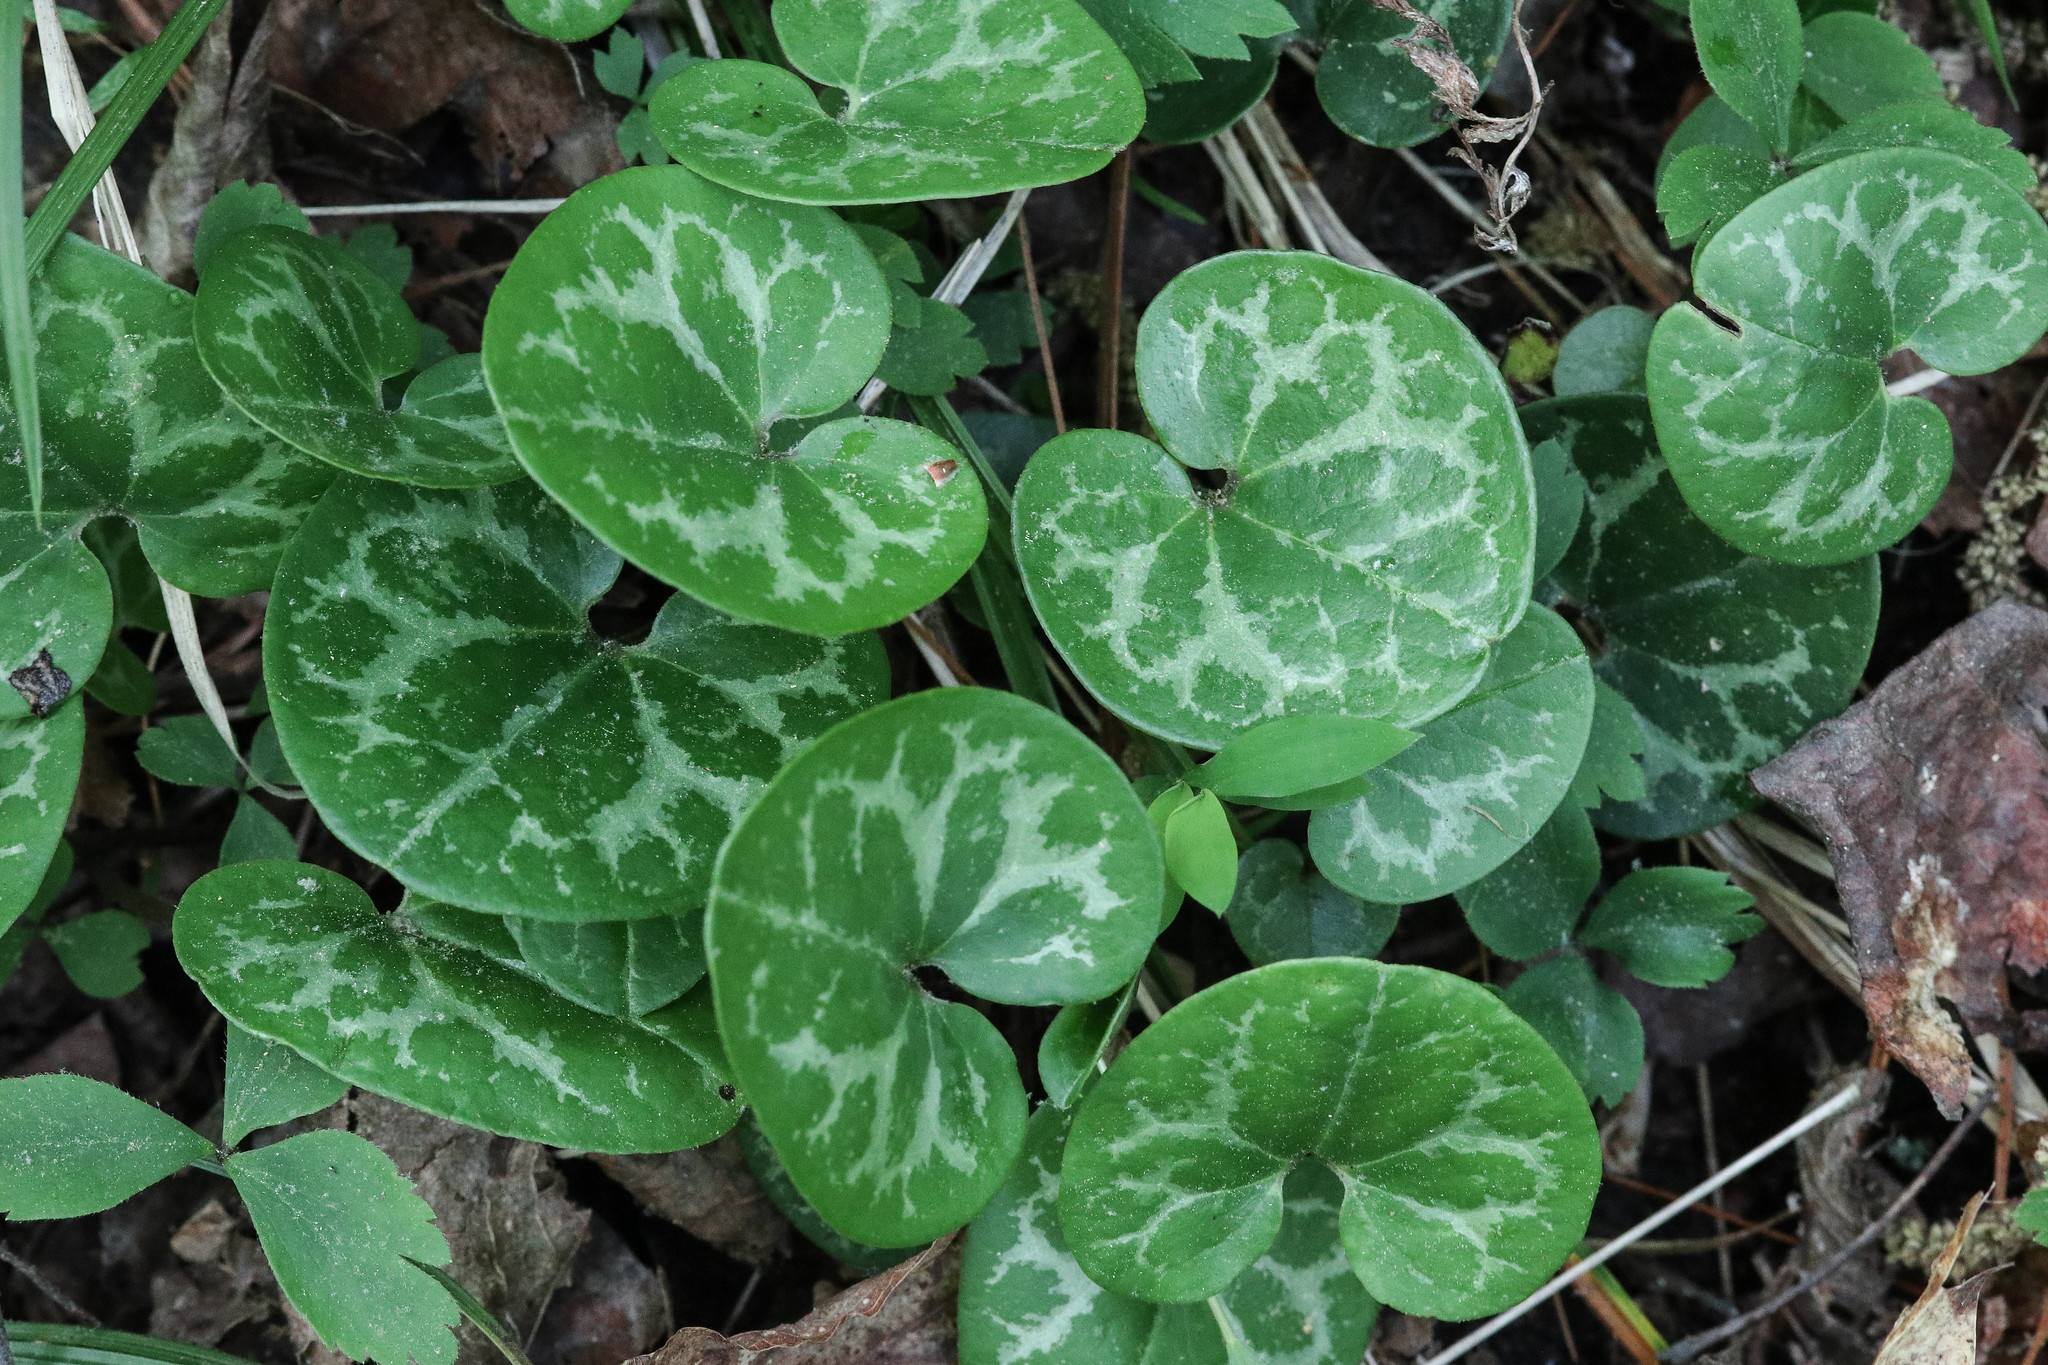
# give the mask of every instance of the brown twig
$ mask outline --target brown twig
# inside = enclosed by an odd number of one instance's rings
[[[1573,1365],[1580,1365],[1581,1357],[1561,1297],[1553,1297],[1552,1302],[1556,1312],[1568,1355]],[[2048,1315],[2044,1315],[2044,1321],[2048,1321]]]
[[[22,1258],[4,1243],[0,1241],[0,1263],[6,1264],[58,1308],[87,1326],[99,1328],[104,1325],[101,1320],[78,1304],[60,1288],[51,1282],[31,1263]],[[11,1365],[11,1356],[0,1349],[0,1365]],[[0,1348],[4,1348],[6,1344],[4,1336],[0,1336]]]
[[[1705,1061],[1696,1066],[1696,1081],[1700,1103],[1704,1153],[1707,1171],[1710,1177],[1719,1173],[1720,1165],[1718,1157],[1715,1119],[1709,1066]],[[1727,1243],[1715,1247],[1723,1297],[1733,1300],[1734,1296],[1731,1254]],[[1717,1189],[1711,1197],[1713,1207],[1717,1212],[1723,1208],[1723,1194]]]
[[[2035,1365],[2044,1344],[2048,1342],[2048,1298],[2044,1298],[2043,1305],[2023,1358],[2020,1365]]]
[[[1655,1349],[1595,1275],[1589,1274],[1574,1282],[1573,1289],[1601,1321],[1624,1351],[1640,1365],[1656,1365]],[[1567,1257],[1566,1266],[1576,1265],[1581,1258],[1575,1254]]]
[[[1716,1345],[1769,1318],[1834,1275],[1855,1255],[1876,1241],[1919,1194],[1952,1155],[1985,1112],[1995,1096],[1987,1093],[1963,1118],[1915,1178],[1873,1223],[1835,1252],[1822,1265],[1764,1303],[1716,1327],[1681,1340],[1660,1353],[1659,1359],[1669,1365],[1685,1365]]]
[[[1999,1114],[1996,1138],[1992,1203],[2003,1204],[2007,1198],[2009,1169],[2014,1127],[2014,1068],[2013,1051],[2009,1043],[1999,1047],[1997,1099]]]
[[[1065,434],[1067,430],[1056,371],[1049,344],[1048,331],[1034,263],[1027,218],[1020,214],[1016,224],[1027,291],[1038,341],[1042,365],[1047,384],[1057,434]]]
[[[409,302],[418,300],[451,288],[499,275],[506,271],[512,262],[507,260],[435,277],[409,285],[403,292],[404,298]]]
[[[1540,59],[1565,25],[1574,15],[1582,0],[1570,0],[1549,26],[1531,53],[1532,59]]]
[[[1128,146],[1111,163],[1107,236],[1105,242],[1098,333],[1100,347],[1097,376],[1097,427],[1109,430],[1117,429],[1121,368],[1121,318],[1123,298],[1123,271],[1132,160]]]
[[[1759,1223],[1713,1207],[1706,1202],[1694,1204],[1695,1209],[1718,1221],[1770,1237],[1789,1245],[1797,1245],[1797,1237],[1774,1230],[1770,1223]],[[1680,1196],[1662,1188],[1619,1175],[1608,1173],[1603,1175],[1604,1181],[1670,1201]]]

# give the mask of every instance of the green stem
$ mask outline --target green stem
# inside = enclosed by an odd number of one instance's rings
[[[24,234],[22,88],[24,22],[21,0],[0,0],[0,152],[6,158],[6,169],[0,177],[0,328],[4,337],[9,383],[18,425],[33,515],[40,531],[43,495],[43,452],[39,394],[36,370],[36,344],[29,291],[29,265]]]
[[[31,276],[53,251],[73,219],[172,76],[225,5],[226,0],[186,0],[155,41],[136,54],[136,67],[29,219],[26,240],[27,270]],[[18,83],[19,63],[18,36],[15,58],[9,67]],[[10,103],[18,120],[20,100],[17,95]],[[19,0],[7,0],[11,13],[18,13]]]
[[[211,1159],[200,1159],[189,1163],[193,1168],[225,1178],[234,1179],[221,1163]]]
[[[1008,491],[952,405],[943,398],[906,397],[920,423],[962,451],[978,474],[989,501],[989,538],[969,573],[1012,690],[1058,714],[1059,703],[1038,642],[1034,616],[1024,594],[1011,535],[1012,501]]]

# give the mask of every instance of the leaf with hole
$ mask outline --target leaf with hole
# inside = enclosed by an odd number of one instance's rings
[[[1589,395],[1528,406],[1522,413],[1532,439],[1559,439],[1591,486],[1587,522],[1553,580],[1603,645],[1594,672],[1632,705],[1643,735],[1643,799],[1621,800],[1615,776],[1626,774],[1625,732],[1603,745],[1603,758],[1615,771],[1599,784],[1617,796],[1596,809],[1595,824],[1626,837],[1661,840],[1704,829],[1756,804],[1745,775],[1846,706],[1869,656],[1877,622],[1879,583],[1874,557],[1816,569],[1754,558],[1722,540],[1689,510],[1658,453],[1645,400],[1627,395]]]
[[[25,516],[13,523],[0,518],[0,670],[14,685],[0,690],[0,722],[49,713],[96,672],[113,628],[113,601],[108,577],[100,561],[74,534],[59,530],[39,535]],[[51,669],[63,676],[52,684],[31,683],[31,678],[49,679]]]
[[[1499,647],[1478,687],[1455,708],[1423,727],[1419,742],[1366,775],[1366,793],[1350,802],[1320,809],[1310,819],[1309,846],[1323,875],[1352,894],[1384,904],[1411,903],[1443,895],[1493,870],[1531,838],[1565,796],[1584,753],[1595,707],[1592,671],[1583,646],[1570,626],[1550,611],[1535,607]]]
[[[105,1211],[192,1162],[213,1157],[214,1145],[179,1121],[113,1087],[81,1076],[55,1074],[0,1080],[0,1211],[18,1221],[78,1217]]]
[[[411,1361],[416,1365],[454,1365],[458,1346],[452,1330],[461,1318],[454,1302],[436,1282],[409,1261],[445,1266],[451,1258],[446,1240],[433,1223],[434,1213],[386,1154],[355,1133],[327,1130],[301,1134],[258,1150],[228,1156],[224,1164],[250,1214],[267,1259],[285,1296],[327,1346],[356,1360]]]
[[[914,0],[879,6],[864,0],[782,0],[770,11],[776,34],[795,71],[741,59],[694,64],[663,86],[650,105],[654,125],[673,156],[696,173],[750,195],[804,204],[845,205],[973,196],[1074,180],[1099,169],[1137,136],[1144,117],[1142,88],[1129,62],[1083,8],[1071,0]]]
[[[285,1044],[255,1035],[231,1023],[226,1025],[226,1065],[224,1089],[223,1142],[232,1149],[256,1129],[274,1126],[328,1108],[349,1091],[349,1082],[324,1071]]]
[[[1138,387],[1166,449],[1120,431],[1075,431],[1040,448],[1017,483],[1017,549],[1030,598],[1054,643],[1083,683],[1117,715],[1146,731],[1216,751],[1242,728],[1286,714],[1337,713],[1412,727],[1446,710],[1477,683],[1491,645],[1510,630],[1526,605],[1534,534],[1532,473],[1510,399],[1492,359],[1434,296],[1393,278],[1302,252],[1240,252],[1206,261],[1176,276],[1148,307],[1137,338]]]
[[[149,929],[131,913],[119,910],[98,911],[43,929],[43,936],[71,981],[83,994],[100,999],[116,999],[142,986],[144,978],[138,959],[151,942]]]
[[[226,394],[254,421],[300,450],[353,473],[434,487],[466,487],[504,482],[518,473],[504,429],[483,382],[478,356],[450,356],[412,380],[395,412],[384,404],[385,380],[411,372],[421,353],[421,330],[400,295],[359,256],[327,240],[285,227],[259,225],[221,243],[200,286],[192,320],[200,357]]]
[[[495,294],[485,327],[485,368],[522,461],[538,482],[607,543],[650,572],[730,615],[827,636],[885,624],[937,598],[971,566],[986,536],[987,509],[977,480],[954,469],[955,447],[917,426],[885,419],[845,418],[814,426],[789,446],[775,428],[786,419],[824,416],[852,399],[880,362],[891,331],[889,298],[869,251],[848,225],[826,210],[762,203],[711,184],[676,166],[617,173],[577,193],[530,236]]]
[[[1396,43],[1414,38],[1416,25],[1368,0],[1289,0],[1308,38],[1322,49],[1316,73],[1316,91],[1325,112],[1347,134],[1373,146],[1406,148],[1442,133],[1447,125],[1434,84]],[[1470,69],[1481,91],[1488,85],[1508,40],[1514,7],[1510,0],[1422,0],[1415,7],[1445,27],[1458,58]]]
[[[1537,1035],[1484,988],[1445,973],[1349,957],[1279,963],[1232,977],[1180,1004],[1139,1036],[1081,1103],[1067,1145],[1058,1213],[1069,1244],[1088,1275],[1109,1289],[1162,1302],[1191,1302],[1220,1291],[1266,1251],[1281,1228],[1285,1176],[1300,1160],[1321,1160],[1344,1186],[1338,1229],[1352,1267],[1372,1297],[1408,1313],[1463,1319],[1509,1306],[1540,1284],[1582,1237],[1600,1175],[1599,1143],[1577,1086]]]
[[[1457,890],[1455,895],[1475,936],[1491,951],[1511,959],[1531,960],[1569,943],[1601,875],[1601,855],[1593,828],[1583,806],[1570,799],[1560,804],[1529,842],[1491,873]]]
[[[1654,867],[1633,871],[1607,892],[1588,920],[1579,938],[1587,947],[1611,951],[1631,973],[1658,986],[1700,987],[1722,978],[1735,963],[1728,945],[1744,941],[1762,930],[1765,921],[1748,912],[1756,898],[1733,884],[1724,872],[1700,867]]]
[[[1797,0],[1692,0],[1690,16],[1701,68],[1716,93],[1734,112],[1763,133],[1773,148],[1782,151],[1789,149],[1793,103],[1805,62],[1804,37]]]
[[[538,34],[562,42],[578,42],[595,36],[619,21],[631,6],[631,0],[507,0],[507,10],[521,25]]]
[[[733,621],[680,594],[668,599],[646,640],[628,648],[595,636],[587,613],[618,576],[620,561],[531,483],[455,492],[349,479],[324,500],[280,566],[263,645],[279,742],[312,801],[337,836],[423,893],[475,910],[569,921],[652,917],[702,903],[719,842],[782,764],[813,736],[886,695],[887,671],[878,640],[864,633],[827,641]]]
[[[73,700],[45,720],[0,721],[0,929],[4,929],[32,902],[58,848],[79,781],[84,745],[83,701]]]
[[[1396,924],[1400,907],[1362,901],[1332,884],[1307,861],[1300,847],[1286,840],[1268,838],[1251,845],[1239,861],[1237,887],[1226,916],[1235,941],[1255,967],[1297,958],[1344,956],[1372,958],[1384,947]]]
[[[484,957],[425,937],[375,910],[366,894],[338,875],[305,863],[242,863],[208,874],[185,893],[172,927],[179,961],[228,1020],[262,1038],[281,1041],[329,1073],[422,1110],[506,1136],[603,1152],[669,1151],[710,1141],[731,1127],[737,1103],[720,1097],[722,1061],[689,1041],[708,1002],[701,993],[670,1006],[643,1026],[590,1012]]]
[[[1796,564],[1836,564],[1892,543],[1919,521],[1948,480],[1952,456],[1946,419],[1924,398],[1889,396],[1880,364],[1894,351],[1910,347],[1929,365],[1962,375],[1989,372],[2013,361],[2039,336],[2048,308],[2048,225],[1995,173],[1942,152],[1904,148],[1851,155],[1807,173],[1755,202],[1722,229],[1694,261],[1694,286],[1707,306],[1736,323],[1732,332],[1694,307],[1673,307],[1659,322],[1650,348],[1649,391],[1660,442],[1689,505],[1715,530],[1747,551]]]
[[[1598,979],[1586,958],[1575,951],[1526,968],[1500,997],[1541,1035],[1590,1098],[1614,1106],[1632,1090],[1643,1066],[1644,1036],[1640,1018],[1627,997]]]
[[[960,1357],[964,1365],[1224,1365],[1230,1358],[1210,1304],[1154,1304],[1099,1287],[1085,1274],[1067,1246],[1057,1216],[1060,1169],[1069,1116],[1049,1107],[1034,1114],[1021,1155],[1005,1184],[968,1229],[961,1270]],[[1379,1309],[1349,1266],[1337,1230],[1343,1186],[1328,1168],[1312,1160],[1296,1167],[1285,1179],[1281,1228],[1269,1249],[1217,1295],[1216,1306],[1259,1365],[1311,1365],[1356,1359],[1364,1353]]]
[[[1021,1141],[1026,1102],[1009,1046],[978,1010],[928,995],[909,972],[930,967],[981,998],[1015,1004],[1066,1004],[1099,1000],[1133,977],[1157,931],[1163,873],[1145,813],[1112,760],[1059,717],[1013,694],[966,688],[915,693],[839,725],[790,762],[737,827],[721,852],[705,931],[719,1021],[735,1074],[798,1189],[839,1232],[874,1245],[910,1245],[960,1225],[994,1192]]]

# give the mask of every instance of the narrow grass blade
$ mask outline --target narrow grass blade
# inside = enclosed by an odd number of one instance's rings
[[[470,1323],[500,1351],[511,1365],[532,1365],[531,1361],[504,1326],[470,1291],[439,1268],[407,1257],[409,1263],[432,1278],[447,1292]]]
[[[28,285],[29,273],[24,235],[22,89],[24,27],[21,0],[0,0],[0,156],[5,156],[5,173],[0,175],[0,330],[4,336],[9,385],[20,436],[33,513],[40,528],[43,490],[42,447],[39,394],[36,378],[36,347]]]

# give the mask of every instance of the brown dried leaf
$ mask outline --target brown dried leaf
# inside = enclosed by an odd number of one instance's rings
[[[547,1309],[528,1354],[535,1365],[610,1365],[653,1348],[668,1333],[671,1321],[667,1296],[658,1277],[634,1255],[623,1239],[601,1218],[590,1224],[590,1236],[574,1261],[571,1286],[557,1294]]]
[[[122,1081],[122,1069],[113,1037],[102,1014],[96,1012],[8,1071],[8,1075],[17,1077],[61,1072],[86,1077],[118,1088]]]
[[[796,1323],[728,1338],[705,1327],[684,1328],[654,1353],[636,1358],[625,1365],[953,1365],[956,1304],[960,1258],[953,1233],[894,1268],[856,1284]]]
[[[570,1265],[586,1234],[591,1214],[565,1197],[563,1180],[547,1150],[537,1144],[499,1137],[420,1112],[381,1097],[359,1092],[344,1102],[354,1117],[354,1131],[386,1152],[429,1204],[454,1256],[448,1273],[472,1292],[523,1341],[532,1331],[553,1292],[567,1281]],[[501,1357],[466,1322],[459,1332],[461,1365],[494,1365]]]
[[[236,1326],[282,1316],[282,1296],[248,1219],[231,1212],[217,1200],[210,1199],[171,1236],[170,1247],[184,1264],[165,1268],[152,1276],[149,1335],[206,1346],[217,1346]]]
[[[1971,1031],[2010,1037],[2013,1023],[2005,972],[2008,961],[2029,971],[2048,960],[2048,696],[2048,612],[2010,602],[1998,604],[1952,629],[1841,717],[1817,726],[1794,749],[1751,775],[1756,790],[1811,820],[1829,843],[1845,914],[1854,932],[1866,1011],[1881,1042],[1927,1084],[1945,1115],[1961,1115],[1970,1068],[1962,1033],[1939,1002],[1954,1001]]]
[[[592,1155],[592,1159],[609,1176],[627,1189],[644,1208],[746,1264],[759,1265],[790,1254],[791,1227],[750,1174],[736,1140],[730,1134],[701,1148],[657,1155]]]
[[[1877,1355],[1874,1365],[1974,1365],[1977,1355],[1977,1305],[1991,1275],[1988,1271],[1950,1290],[1943,1285],[1985,1196],[1980,1192],[1967,1206],[1942,1255],[1930,1270],[1928,1284],[1920,1299],[1901,1314]]]

